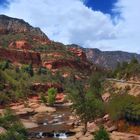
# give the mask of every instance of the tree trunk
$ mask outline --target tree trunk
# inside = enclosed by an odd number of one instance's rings
[[[87,122],[85,122],[84,125],[84,130],[83,134],[85,135],[87,131]]]

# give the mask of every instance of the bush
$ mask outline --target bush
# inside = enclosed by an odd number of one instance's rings
[[[4,115],[0,117],[0,125],[8,131],[4,134],[1,134],[0,136],[0,140],[27,140],[27,132],[25,128],[23,126],[19,120],[10,109],[6,109],[8,110],[5,110]]]
[[[95,133],[94,140],[110,140],[110,138],[108,132],[103,128],[105,127],[100,127],[100,129],[96,132]]]
[[[40,98],[41,102],[45,104],[47,103],[47,99],[43,93],[41,93]]]
[[[125,118],[126,112],[130,107],[131,106],[134,104],[136,104],[136,98],[132,96],[125,93],[126,94],[121,94],[115,95],[111,98],[107,105],[107,112],[109,113],[113,120],[125,119],[123,118]]]
[[[4,70],[9,68],[10,64],[9,65],[9,61],[2,61],[4,62],[0,63],[0,69]]]
[[[56,95],[57,91],[58,90],[54,88],[50,88],[48,91],[48,102],[50,106],[53,106],[55,102]]]

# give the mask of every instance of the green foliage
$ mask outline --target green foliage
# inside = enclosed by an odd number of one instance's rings
[[[102,88],[102,84],[103,80],[102,76],[103,78],[102,73],[96,72],[94,73],[90,76],[90,91],[97,97],[101,98]]]
[[[0,104],[4,104],[8,103],[12,101],[17,101],[19,98],[24,99],[29,95],[30,91],[30,85],[29,78],[28,74],[25,73],[21,71],[17,72],[16,73],[15,69],[7,69],[4,71],[0,70],[0,78],[1,76],[0,83],[1,81],[0,85],[2,86],[0,86],[2,90],[1,89],[0,98],[1,96],[0,100]]]
[[[140,122],[140,102],[137,102],[136,100],[136,102],[132,104],[126,109],[125,114],[125,118],[126,120],[136,124],[139,124]]]
[[[43,67],[40,67],[37,72],[38,75],[45,74],[47,74],[47,69]]]
[[[121,94],[123,95],[118,94],[120,95],[114,95],[110,100],[107,105],[107,112],[109,113],[113,120],[115,120],[124,119],[126,114],[126,111],[134,104],[136,104],[136,98],[132,96],[127,94]]]
[[[10,102],[10,98],[4,93],[0,93],[0,105],[4,105]]]
[[[116,68],[113,72],[112,77],[120,79],[123,78],[130,78],[128,77],[139,75],[140,71],[140,65],[137,59],[135,58],[131,58],[133,59],[129,62],[131,63],[123,62],[121,65],[119,62]]]
[[[32,64],[28,64],[30,65],[22,65],[21,69],[23,72],[27,72],[31,77],[34,76],[34,72],[33,69]]]
[[[0,136],[0,140],[27,140],[27,132],[25,128],[23,126],[19,120],[10,109],[6,109],[8,110],[5,110],[4,115],[0,117],[0,122],[1,126],[7,130],[8,131],[4,134],[1,134]]]
[[[58,90],[54,88],[50,88],[48,91],[48,102],[50,106],[53,106],[55,102],[56,95],[57,91]]]
[[[10,66],[9,60],[8,62],[7,60],[0,63],[0,69],[4,70],[9,68]]]
[[[45,95],[42,93],[41,92],[40,98],[41,102],[45,104],[47,103],[47,99]]]
[[[85,125],[85,134],[87,130],[87,122],[92,121],[97,117],[102,116],[104,112],[104,109],[102,101],[94,96],[94,94],[90,92],[87,92],[82,83],[78,81],[74,84],[76,85],[72,87],[69,95],[70,100],[73,102],[72,108],[75,112],[80,118],[81,120]]]
[[[101,126],[99,130],[95,132],[94,140],[110,140],[110,138],[108,132],[104,129],[105,128]]]

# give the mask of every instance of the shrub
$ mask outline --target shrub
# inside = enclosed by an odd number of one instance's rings
[[[125,114],[128,109],[128,107],[129,109],[131,105],[135,104],[136,100],[136,98],[132,96],[125,93],[126,94],[121,94],[115,95],[111,98],[107,105],[107,112],[109,113],[113,120],[117,120],[126,118],[125,117]]]
[[[58,90],[54,88],[50,88],[48,91],[48,102],[50,106],[53,106],[55,102],[56,95],[57,91]]]
[[[25,128],[23,126],[19,120],[10,109],[6,109],[3,116],[0,117],[0,122],[1,126],[7,130],[8,131],[4,134],[1,134],[0,136],[0,140],[27,140],[27,132]]]
[[[43,93],[41,93],[40,98],[41,102],[45,104],[47,103],[47,99]]]
[[[100,127],[100,129],[99,130],[95,132],[94,140],[110,140],[110,138],[108,132],[103,128],[105,127]]]

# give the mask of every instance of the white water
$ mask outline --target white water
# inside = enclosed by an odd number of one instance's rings
[[[54,133],[54,138],[65,139],[67,138],[67,135],[64,133]],[[57,136],[58,135],[60,136]]]

